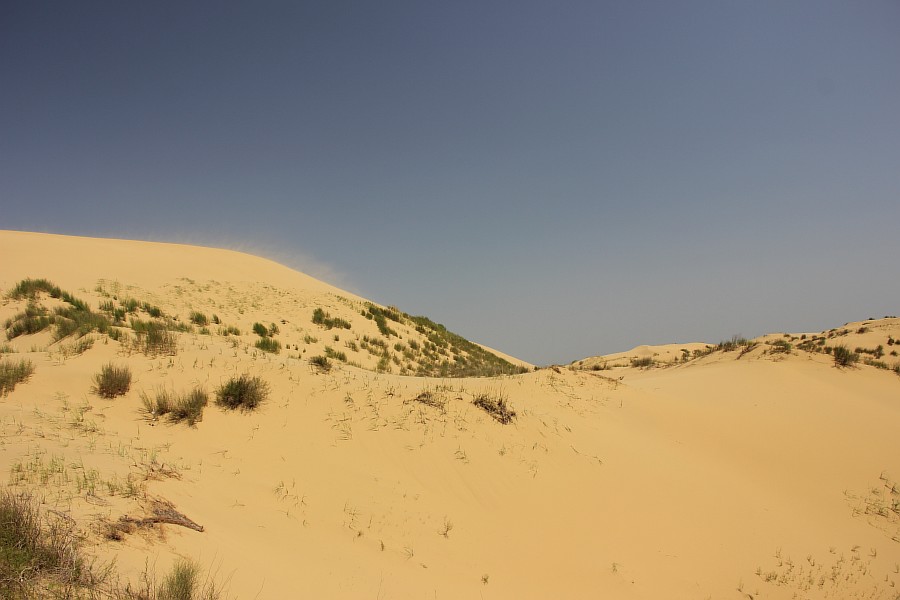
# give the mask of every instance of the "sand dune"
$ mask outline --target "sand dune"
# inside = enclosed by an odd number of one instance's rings
[[[495,377],[414,377],[416,371],[453,362],[491,368],[520,361],[493,362],[397,311],[386,322],[360,298],[264,259],[219,249],[0,231],[0,320],[15,318],[28,302],[5,297],[21,279],[44,277],[86,302],[93,311],[132,299],[160,309],[174,328],[175,353],[146,354],[128,319],[152,320],[140,307],[121,321],[119,341],[93,331],[91,348],[77,348],[75,335],[55,342],[52,329],[3,341],[3,361],[30,359],[35,373],[0,400],[0,468],[10,475],[9,488],[40,491],[47,506],[73,518],[94,556],[115,560],[122,580],[137,578],[148,560],[164,572],[177,557],[193,557],[240,598],[900,598],[900,378],[892,370],[900,345],[900,318],[853,323],[822,333],[773,334],[727,351],[699,343],[648,347],[553,368],[511,370]],[[254,411],[229,411],[210,403],[195,427],[152,419],[142,408],[141,394],[201,387],[211,394],[231,378],[245,373],[262,378],[271,393]],[[122,516],[138,519],[154,514],[154,500],[167,502],[204,531],[166,523],[109,533]],[[93,378],[108,361],[131,369],[133,381],[127,394],[108,400],[92,392]],[[841,344],[866,350],[855,367],[837,368],[832,355],[798,348],[805,342],[810,349]],[[516,417],[505,425],[472,402],[481,396],[505,398]],[[255,322],[277,326],[278,354],[258,350]],[[309,361],[326,353],[344,352],[325,372]],[[316,308],[350,328],[312,323]],[[36,301],[50,309],[65,302],[39,293]],[[192,311],[220,322],[189,325]],[[631,360],[648,357],[652,368],[631,367]]]

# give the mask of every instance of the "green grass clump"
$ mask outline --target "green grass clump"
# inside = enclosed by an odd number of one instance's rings
[[[130,388],[132,377],[130,369],[126,366],[118,366],[108,363],[102,367],[101,372],[95,375],[94,380],[94,390],[99,396],[110,399],[127,393]]]
[[[850,349],[843,345],[839,345],[832,348],[832,353],[835,365],[839,367],[849,367],[855,364],[859,361],[859,354],[851,351]]]
[[[234,409],[253,410],[268,397],[269,387],[267,383],[257,376],[244,374],[238,377],[233,377],[216,390],[216,404],[225,408]]]
[[[338,360],[342,362],[347,362],[347,358],[346,354],[342,351],[338,351],[326,346],[325,349],[325,353],[326,357]]]
[[[322,308],[316,308],[313,312],[312,323],[323,326],[327,330],[335,328],[351,329],[351,324],[347,321],[341,318],[336,317],[332,318],[329,313],[325,312]]]
[[[132,319],[130,323],[132,330],[137,334],[137,348],[143,353],[148,356],[167,355],[172,356],[177,353],[177,338],[171,329],[175,326],[174,322],[170,323],[154,320],[145,321],[138,319]]]
[[[309,358],[309,363],[313,366],[324,372],[330,371],[333,365],[329,359],[326,356],[320,355]]]
[[[49,314],[46,308],[40,305],[33,299],[28,302],[24,311],[15,315],[11,318],[6,320],[4,326],[6,330],[6,335],[8,339],[13,339],[22,335],[28,335],[40,332],[46,329],[55,323],[55,317]]]
[[[78,538],[71,525],[62,519],[47,519],[41,514],[38,500],[26,492],[18,494],[3,489],[0,493],[0,597],[11,600],[23,600],[42,597],[74,597],[66,594],[43,596],[47,588],[59,591],[96,587],[99,582],[92,573],[82,553]]]
[[[486,412],[496,420],[502,424],[508,424],[514,420],[516,416],[516,412],[508,405],[507,399],[502,392],[480,393],[473,399],[473,404]]]
[[[198,386],[188,393],[180,396],[163,388],[159,389],[152,398],[143,392],[141,398],[145,411],[155,420],[164,416],[171,422],[175,423],[185,421],[190,427],[202,420],[202,413],[208,402],[208,393]]]
[[[262,337],[268,337],[268,330],[265,325],[259,322],[255,322],[252,327],[253,332]]]
[[[0,396],[5,396],[15,389],[16,385],[25,381],[33,374],[34,370],[33,363],[28,360],[22,359],[18,361],[8,360],[0,361]]]
[[[792,349],[792,344],[785,340],[779,339],[772,343],[772,347],[769,351],[774,354],[781,353],[790,354]]]
[[[370,303],[366,305],[366,312],[363,313],[367,319],[374,320],[381,334],[386,337],[394,336],[398,336],[397,332],[386,324],[388,319],[397,322],[401,322],[401,314],[395,309],[384,309]]]
[[[281,351],[281,343],[277,340],[273,338],[269,337],[263,337],[256,342],[255,347],[265,352],[277,354]]]
[[[207,577],[203,576],[202,570],[196,562],[188,559],[179,559],[173,566],[167,575],[161,581],[157,581],[156,577],[147,570],[143,573],[140,588],[134,589],[127,587],[123,592],[122,597],[131,600],[217,600],[223,597],[223,590]]]
[[[209,324],[209,318],[204,314],[200,312],[196,311],[191,311],[189,319],[192,323],[203,328]]]

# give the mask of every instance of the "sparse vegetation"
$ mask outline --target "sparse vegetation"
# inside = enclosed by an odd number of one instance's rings
[[[309,359],[309,364],[324,372],[330,371],[333,365],[329,359],[325,356],[321,355],[317,355]]]
[[[514,420],[516,416],[516,412],[509,406],[506,396],[501,392],[491,392],[487,393],[480,393],[474,397],[473,404],[488,413],[496,420],[502,424],[508,424]]]
[[[646,368],[652,366],[654,362],[652,357],[643,357],[641,358],[636,358],[631,360],[631,366],[635,368]]]
[[[180,396],[163,388],[159,389],[152,397],[142,392],[141,399],[145,410],[150,417],[155,420],[165,416],[171,422],[178,422],[185,421],[190,427],[202,420],[203,409],[208,405],[208,395],[206,391],[198,387]]]
[[[347,321],[341,318],[336,317],[332,318],[329,313],[325,312],[322,308],[316,308],[313,312],[312,321],[313,323],[321,326],[328,330],[335,328],[351,329],[351,324]]]
[[[204,314],[200,312],[196,311],[191,311],[189,319],[192,323],[203,328],[209,324],[209,318]]]
[[[792,349],[792,345],[787,341],[783,339],[775,340],[771,345],[770,352],[774,354],[790,354]]]
[[[832,348],[832,353],[834,360],[834,364],[839,367],[849,367],[855,364],[859,361],[859,354],[851,351],[850,349],[843,345],[839,345]]]
[[[11,600],[24,600],[40,597],[78,597],[65,591],[85,590],[96,587],[100,582],[100,578],[92,572],[81,550],[79,540],[71,524],[62,518],[50,518],[41,513],[38,500],[26,492],[18,493],[5,489],[0,492],[0,597]]]
[[[446,410],[447,403],[447,399],[445,395],[428,389],[425,389],[416,396],[413,401],[444,411]]]
[[[131,600],[217,600],[222,597],[222,589],[209,579],[203,577],[201,568],[195,561],[180,558],[161,582],[156,582],[154,577],[145,571],[141,589],[137,590],[126,590],[125,597]]]
[[[342,362],[347,362],[347,358],[346,354],[342,351],[337,351],[330,347],[326,346],[325,349],[325,357],[333,359],[338,360]]]
[[[259,322],[255,322],[252,327],[253,332],[262,337],[268,337],[268,329],[263,324]]]
[[[276,354],[280,352],[282,346],[278,340],[270,337],[262,337],[255,343],[255,347],[265,352]]]
[[[0,361],[0,397],[5,396],[14,390],[17,384],[24,382],[34,373],[34,364],[29,360],[21,359],[17,361],[9,360]]]
[[[110,399],[127,393],[130,388],[132,377],[130,369],[126,366],[116,366],[110,362],[102,367],[101,372],[94,377],[94,390],[99,396]]]
[[[257,376],[251,376],[246,373],[238,377],[233,377],[216,390],[216,404],[229,409],[241,409],[247,411],[255,409],[268,397],[269,387],[267,383]]]
[[[137,348],[147,356],[164,355],[175,355],[177,351],[177,339],[171,330],[178,327],[174,322],[168,323],[156,320],[144,321],[137,319],[132,319],[130,324],[132,329],[137,334]]]

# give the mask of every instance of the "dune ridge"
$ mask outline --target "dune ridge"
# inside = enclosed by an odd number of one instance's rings
[[[596,598],[898,598],[900,539],[900,378],[893,371],[900,318],[860,321],[821,333],[775,334],[719,348],[712,344],[664,345],[539,370],[501,355],[515,369],[490,377],[414,377],[422,363],[474,361],[477,353],[432,326],[261,258],[207,248],[0,231],[0,320],[5,322],[40,304],[50,314],[71,304],[44,292],[16,299],[7,295],[25,278],[45,278],[109,319],[113,335],[95,330],[58,339],[58,324],[10,338],[5,327],[1,361],[31,361],[35,371],[0,399],[0,467],[13,491],[33,490],[48,507],[75,523],[91,556],[114,558],[122,581],[136,581],[148,560],[164,572],[179,556],[195,558],[238,598]],[[211,400],[194,426],[149,413],[143,399],[166,389],[176,395],[204,390]],[[269,394],[254,410],[227,410],[215,404],[217,389],[241,374],[261,378]],[[96,375],[108,362],[129,370],[133,379],[126,394],[106,399],[94,392]],[[151,322],[154,307],[172,343],[154,351],[130,321]],[[833,355],[817,349],[828,345],[865,349],[856,365],[837,367]],[[482,408],[487,400],[515,415],[506,423]],[[281,344],[278,353],[257,347],[265,338]]]

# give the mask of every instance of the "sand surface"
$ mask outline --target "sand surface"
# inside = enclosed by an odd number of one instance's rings
[[[800,334],[763,336],[751,351],[714,352],[683,362],[681,349],[704,351],[708,343],[662,345],[503,377],[454,379],[401,376],[397,365],[376,374],[374,357],[344,344],[380,333],[359,311],[365,300],[267,260],[229,251],[186,246],[0,231],[0,295],[25,277],[45,277],[98,309],[101,302],[131,297],[151,303],[184,324],[192,310],[217,315],[221,324],[178,334],[175,355],[150,356],[95,332],[93,347],[76,355],[72,338],[54,342],[48,331],[5,341],[2,360],[26,358],[35,364],[35,374],[0,400],[0,471],[10,487],[39,490],[48,506],[75,518],[95,556],[116,559],[121,578],[136,578],[148,561],[162,572],[178,557],[192,557],[214,573],[237,598],[586,598],[683,599],[900,598],[900,377],[890,370],[867,365],[836,369],[830,355],[799,350]],[[164,387],[181,392],[200,385],[212,394],[223,381],[243,373],[259,376],[271,387],[268,399],[255,412],[227,411],[210,403],[196,427],[150,420],[139,397]],[[851,323],[822,334],[830,343],[873,348],[882,344],[887,367],[900,362],[887,338],[900,339],[900,318]],[[202,532],[171,524],[142,528],[109,541],[108,522],[151,514],[154,500],[164,500],[204,528]],[[129,393],[109,401],[92,393],[93,376],[109,361],[129,367],[135,377]],[[518,415],[504,426],[472,403],[480,393],[502,394]],[[285,349],[277,355],[259,351],[250,327],[256,322],[278,324]],[[339,361],[325,374],[308,363],[328,343],[358,357],[358,366]],[[326,330],[310,321],[317,306],[352,323],[350,330]],[[2,300],[0,322],[24,310],[25,300]],[[772,353],[773,341],[794,338],[790,352]],[[409,343],[415,333],[403,328],[389,343]],[[646,355],[655,359],[651,369],[627,366]],[[427,390],[441,407],[416,401]],[[225,325],[240,328],[241,336],[218,334]],[[42,297],[49,308],[60,301]]]

